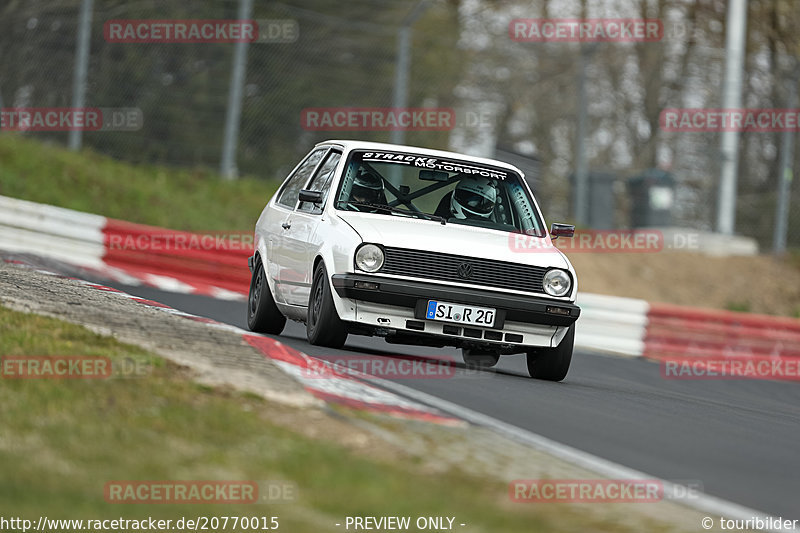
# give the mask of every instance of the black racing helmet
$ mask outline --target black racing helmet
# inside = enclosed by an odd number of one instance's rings
[[[384,188],[385,189],[383,180],[378,174],[371,170],[362,167],[356,176],[353,183],[350,195],[350,199],[355,202],[376,203],[386,203]]]
[[[475,218],[489,218],[493,211],[497,200],[497,191],[493,184],[486,178],[473,176],[469,176],[462,179],[456,187],[451,198],[451,210],[453,217],[458,219]]]

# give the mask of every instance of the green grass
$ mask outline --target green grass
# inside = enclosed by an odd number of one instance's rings
[[[280,183],[247,177],[234,181],[222,181],[219,176],[204,169],[190,169],[149,166],[134,166],[88,150],[73,153],[58,145],[45,143],[16,134],[0,134],[0,195],[24,199],[140,223],[191,231],[251,231],[259,214]]]
[[[169,518],[205,516],[278,516],[281,530],[297,533],[342,530],[334,525],[350,515],[455,516],[472,531],[634,531],[608,520],[560,505],[539,506],[509,503],[505,484],[474,478],[459,472],[427,474],[417,461],[368,459],[332,442],[312,439],[273,421],[276,411],[293,416],[292,429],[309,422],[302,411],[276,406],[257,397],[198,385],[185,378],[179,368],[145,351],[58,320],[16,312],[0,307],[0,355],[105,355],[115,361],[133,359],[149,363],[139,377],[86,380],[0,379],[0,469],[4,475],[0,490],[0,516],[15,516],[34,520],[41,515],[62,519],[135,518]],[[123,480],[193,480],[281,480],[297,484],[297,500],[287,503],[238,505],[146,504],[114,504],[104,501],[104,483]]]
[[[725,304],[725,309],[729,311],[741,312],[746,313],[751,311],[751,304],[747,301],[730,301]]]

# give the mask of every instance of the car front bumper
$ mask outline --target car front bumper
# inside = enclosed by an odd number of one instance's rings
[[[575,304],[558,300],[446,285],[437,283],[415,281],[362,274],[336,274],[331,277],[332,286],[338,296],[354,302],[357,308],[355,315],[358,323],[379,327],[384,327],[445,337],[460,343],[478,343],[537,346],[556,346],[566,332],[566,328],[574,323],[580,315],[580,308]],[[428,299],[460,304],[495,308],[497,312],[495,324],[490,328],[456,324],[424,319]]]

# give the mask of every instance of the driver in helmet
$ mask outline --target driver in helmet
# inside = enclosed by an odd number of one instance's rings
[[[459,181],[455,189],[449,194],[444,196],[437,209],[435,214],[447,218],[480,220],[481,219],[491,219],[497,199],[497,190],[490,180],[476,176],[468,176]],[[447,199],[449,195],[449,211],[447,207]]]
[[[356,176],[353,183],[350,195],[350,202],[384,205],[387,204],[383,179],[378,174],[371,170],[362,167]],[[359,207],[359,210],[365,210],[366,208]]]

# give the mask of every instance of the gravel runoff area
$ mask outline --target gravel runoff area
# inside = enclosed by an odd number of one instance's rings
[[[242,339],[241,331],[234,328],[216,328],[163,310],[145,306],[112,292],[93,289],[77,280],[46,273],[18,264],[0,261],[0,304],[15,310],[54,317],[83,326],[95,332],[112,336],[123,342],[140,346],[180,366],[181,374],[208,385],[230,387],[259,395],[268,400],[271,419],[306,435],[335,441],[377,460],[397,461],[406,459],[411,468],[431,473],[456,468],[478,477],[506,482],[517,479],[595,479],[599,476],[485,428],[469,425],[446,426],[330,407],[311,395],[297,382]],[[655,503],[579,504],[552,504],[562,506],[565,512],[596,513],[605,520],[653,531],[698,531],[703,514],[671,500]],[[507,494],[497,498],[506,505],[546,505],[510,502]]]

